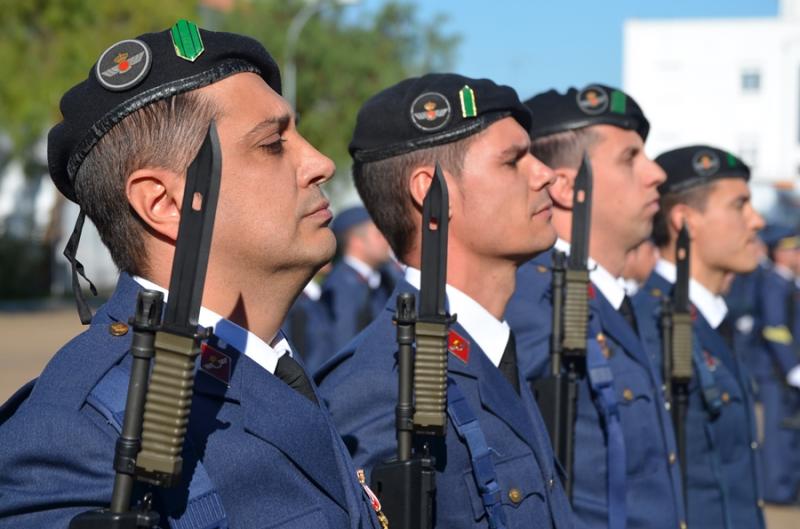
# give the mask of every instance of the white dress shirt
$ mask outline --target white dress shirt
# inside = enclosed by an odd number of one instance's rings
[[[723,297],[719,295],[715,295],[705,287],[694,279],[690,279],[689,288],[689,298],[691,302],[708,322],[715,330],[722,322],[727,314],[728,310],[726,303]],[[673,285],[677,279],[677,274],[676,265],[663,259],[659,259],[656,264],[655,271]]]
[[[249,331],[240,327],[227,319],[227,324],[236,326],[246,333],[247,338],[245,350],[241,352],[272,374],[274,374],[278,359],[285,354],[292,356],[292,352],[288,342],[280,330],[269,345],[257,336]],[[203,327],[215,328],[218,323],[225,318],[204,307],[200,307],[198,319],[198,324]],[[159,291],[164,294],[165,304],[169,295],[167,290],[144,278],[134,276],[133,279],[144,288]]]
[[[446,290],[449,312],[457,315],[457,322],[466,330],[495,366],[498,366],[505,350],[510,334],[510,326],[505,322],[497,319],[476,301],[456,288],[448,284]],[[421,283],[421,273],[418,269],[408,266],[405,271],[405,280],[419,290]]]
[[[621,278],[616,278],[605,268],[590,257],[587,260],[587,267],[589,271],[590,280],[609,302],[615,310],[618,310],[622,304],[626,294]],[[553,248],[569,256],[571,244],[558,237]]]

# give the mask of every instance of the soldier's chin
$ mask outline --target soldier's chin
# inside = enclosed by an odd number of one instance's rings
[[[336,252],[336,239],[332,231],[329,228],[325,227],[319,230],[319,231],[316,243],[313,248],[317,250],[315,253],[315,258],[318,254],[318,266],[321,267],[332,259]]]

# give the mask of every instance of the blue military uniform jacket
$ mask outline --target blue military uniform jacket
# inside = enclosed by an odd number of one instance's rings
[[[686,425],[687,473],[685,484],[689,527],[729,529],[764,528],[764,520],[761,508],[761,474],[749,375],[718,331],[711,326],[701,312],[693,310],[694,351],[695,365],[690,391]],[[638,316],[640,332],[650,352],[655,355],[655,365],[662,365],[663,354],[660,326],[661,298],[672,293],[673,284],[654,271],[634,301]]]
[[[302,292],[291,308],[282,326],[282,330],[292,345],[293,351],[298,351],[307,370],[313,372],[332,356],[335,351],[332,347],[332,325],[329,312],[320,302],[309,297],[306,293]]]
[[[249,528],[375,528],[380,527],[356,478],[354,467],[324,408],[317,406],[243,354],[226,348],[231,364],[228,383],[198,370],[184,455],[184,483],[174,489],[155,489],[155,505],[161,516],[162,527],[203,529],[213,527]],[[108,331],[113,322],[126,322],[133,313],[139,285],[123,274],[112,297],[95,315],[89,328],[59,351],[44,370],[24,402],[8,401],[6,415],[11,414],[0,426],[0,526],[19,528],[66,528],[74,515],[90,509],[109,506],[114,475],[112,465],[117,432],[96,397],[96,389],[117,378],[117,391],[126,393],[132,331],[118,337]],[[214,483],[199,510],[192,511],[187,500],[202,472]],[[205,518],[221,507],[227,520],[222,523]]]
[[[523,383],[521,398],[464,329],[457,323],[451,328],[470,344],[466,362],[450,353],[448,364],[449,377],[464,395],[491,449],[508,528],[556,527],[563,528],[572,527],[572,515],[557,474],[553,455],[538,409],[528,388]],[[396,455],[395,415],[398,393],[396,330],[392,322],[398,292],[419,292],[406,281],[401,281],[379,317],[339,353],[317,374],[321,393],[328,404],[337,427],[349,448],[355,462],[369,474],[373,466]],[[437,491],[436,526],[450,528],[488,527],[487,516],[477,489],[467,447],[454,430],[452,420],[448,420],[445,450],[433,449],[439,468],[436,478]]]
[[[639,338],[628,324],[597,289],[593,287],[590,302],[591,319],[589,341],[599,341],[613,374],[613,390],[616,395],[624,438],[625,462],[624,491],[608,491],[608,456],[602,415],[586,379],[580,387],[575,435],[575,449],[573,507],[578,518],[589,528],[606,528],[609,522],[610,497],[623,495],[628,529],[677,529],[684,519],[684,514],[678,465],[674,463],[675,443],[670,419],[666,413],[660,387],[654,376],[652,364]],[[507,308],[506,318],[515,333],[520,354],[520,370],[531,383],[549,372],[552,317],[551,283],[552,251],[541,254],[519,268],[517,276],[517,288]]]
[[[789,371],[800,363],[797,351],[797,344],[792,332],[795,325],[793,320],[795,287],[792,280],[784,277],[770,266],[762,271],[756,299],[756,313],[753,346],[747,357],[758,387],[758,396],[764,411],[764,438],[762,450],[764,467],[764,500],[775,503],[788,503],[796,501],[800,483],[800,462],[797,455],[800,444],[800,432],[783,427],[783,421],[800,410],[800,392],[787,386],[785,380]]]
[[[366,279],[348,264],[344,260],[340,260],[334,267],[323,283],[321,301],[327,308],[332,324],[332,339],[329,345],[329,355],[331,356],[345,345],[382,312],[384,306],[392,290],[392,286],[388,280],[382,277],[381,285],[375,289],[370,288]]]

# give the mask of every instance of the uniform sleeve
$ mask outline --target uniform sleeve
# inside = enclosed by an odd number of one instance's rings
[[[113,466],[115,436],[109,426],[107,432],[103,426],[104,419],[92,410],[67,410],[51,405],[24,406],[0,428],[0,519],[3,527],[13,527],[18,529],[67,528],[71,519],[80,512],[109,506],[114,477]]]
[[[517,282],[515,291],[508,303],[505,314],[505,318],[515,335],[520,370],[525,378],[532,381],[546,375],[549,363],[550,353],[550,341],[552,321],[552,304],[546,292],[546,285],[541,282],[546,280],[537,276],[543,273],[536,271],[532,265],[528,264],[520,268],[517,275]]]
[[[789,312],[788,308],[791,294],[791,290],[780,283],[777,275],[767,278],[761,292],[760,308],[763,320],[762,335],[768,353],[785,377],[793,367],[797,366],[800,361],[794,349],[794,339],[791,332],[792,324],[789,319]]]

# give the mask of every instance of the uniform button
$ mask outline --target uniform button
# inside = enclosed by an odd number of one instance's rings
[[[671,409],[671,405],[669,401],[666,401],[664,405],[666,410],[669,411]]]
[[[730,398],[730,396],[728,392],[723,392],[721,396],[721,398],[722,402],[727,404],[729,402]]]
[[[675,453],[674,452],[670,452],[672,453],[669,453],[669,462],[670,464],[674,464],[677,458]]]
[[[546,267],[542,265],[538,265],[537,268],[538,272],[543,273],[547,272],[548,271],[547,267]]]
[[[554,482],[555,483],[553,478],[550,478],[548,481],[548,488],[552,490],[554,486]]]
[[[508,496],[510,500],[514,503],[519,503],[522,499],[522,494],[520,490],[516,488],[511,488],[509,491]]]
[[[632,390],[628,388],[625,388],[623,392],[623,398],[627,401],[632,401],[634,397],[633,394]]]
[[[109,329],[110,334],[114,336],[122,336],[127,334],[129,328],[128,325],[122,322],[115,322],[110,324]]]
[[[759,445],[758,444],[756,441],[752,441],[750,446],[752,450],[757,450]]]
[[[757,504],[759,508],[763,509],[765,505],[765,503],[763,499],[758,499]]]
[[[687,529],[687,523],[684,521],[680,521],[680,529]]]

